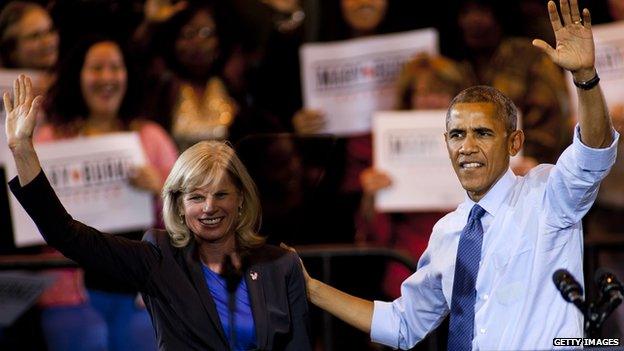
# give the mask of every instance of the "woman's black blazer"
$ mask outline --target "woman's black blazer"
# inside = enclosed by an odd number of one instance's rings
[[[142,241],[134,241],[102,233],[75,220],[67,214],[42,171],[34,180],[22,188],[16,178],[10,182],[10,188],[37,226],[47,242],[66,256],[88,269],[94,269],[135,286],[142,294],[154,326],[160,350],[229,350],[228,340],[224,332],[213,300],[202,271],[194,240],[184,248],[172,247],[167,232],[160,230],[149,230]],[[258,350],[311,350],[305,282],[297,255],[277,247],[265,245],[251,251],[248,256],[244,278],[247,284],[256,328]]]

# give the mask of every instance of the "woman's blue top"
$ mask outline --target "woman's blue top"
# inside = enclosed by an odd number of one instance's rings
[[[255,325],[251,308],[251,304],[245,279],[242,279],[235,293],[236,300],[234,324],[235,338],[235,344],[231,349],[237,351],[244,351],[256,349],[256,340]],[[216,306],[217,311],[226,337],[231,345],[231,340],[230,311],[228,305],[229,300],[225,278],[209,269],[208,267],[202,264],[203,273]]]

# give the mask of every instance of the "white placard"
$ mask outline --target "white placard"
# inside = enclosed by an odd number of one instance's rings
[[[389,188],[379,191],[375,197],[375,206],[378,211],[390,212],[442,210],[452,210],[465,199],[465,193],[460,184],[450,162],[444,139],[446,110],[436,110],[434,111],[391,111],[374,113],[373,122],[373,147],[374,167],[388,174],[392,180],[392,184]]]
[[[370,132],[372,112],[380,110],[387,110],[395,108],[396,80],[405,63],[419,53],[424,52],[434,55],[438,52],[438,32],[431,28],[407,32],[375,36],[338,42],[306,44],[300,48],[303,97],[306,108],[322,110],[328,122],[322,132],[340,135],[352,135]]]
[[[153,224],[154,219],[152,194],[137,190],[129,185],[128,178],[133,167],[145,164],[146,159],[137,133],[126,132],[94,137],[72,139],[40,144],[35,146],[45,173],[67,211],[77,220],[105,232],[111,233],[148,228]],[[43,239],[32,221],[12,194],[9,196],[15,244],[17,247],[43,243]],[[10,180],[16,173],[13,161],[7,163],[7,173]],[[2,147],[8,149],[5,142]]]
[[[612,23],[591,26],[595,42],[596,57],[595,66],[600,78],[600,84],[608,107],[611,109],[617,105],[624,105],[624,21]],[[574,86],[571,73],[567,72],[569,90],[571,93],[571,111],[573,116],[578,120],[578,98],[576,92],[576,87]]]

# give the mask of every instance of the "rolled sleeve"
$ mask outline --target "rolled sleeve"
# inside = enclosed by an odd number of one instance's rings
[[[574,158],[580,168],[587,171],[598,172],[608,170],[615,162],[617,154],[617,146],[619,138],[619,133],[612,128],[613,143],[608,147],[604,148],[592,148],[586,145],[581,141],[580,134],[580,127],[577,125],[574,130],[573,148]]]
[[[374,342],[386,345],[395,349],[399,348],[399,341],[400,319],[394,314],[392,302],[374,301],[374,307],[371,328],[371,340]]]

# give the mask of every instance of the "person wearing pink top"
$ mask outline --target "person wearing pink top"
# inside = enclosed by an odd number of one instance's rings
[[[138,189],[154,194],[155,227],[163,228],[159,193],[178,155],[177,147],[164,129],[154,122],[138,118],[137,104],[140,100],[135,88],[134,72],[121,45],[108,38],[94,37],[87,38],[78,44],[59,68],[58,79],[50,89],[44,104],[48,122],[37,129],[34,136],[34,143],[44,143],[79,137],[97,136],[111,133],[133,131],[138,133],[147,159],[146,165],[136,169],[130,181]],[[96,349],[119,350],[155,350],[157,346],[149,317],[135,289],[99,273],[86,271],[83,278],[82,269],[64,269],[51,272],[57,278],[54,284],[44,292],[39,302],[43,308],[42,322],[45,339],[50,350],[91,350]],[[131,239],[141,239],[141,232],[117,233]]]

